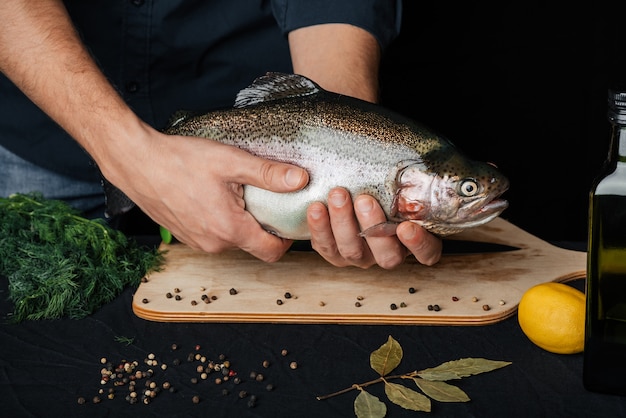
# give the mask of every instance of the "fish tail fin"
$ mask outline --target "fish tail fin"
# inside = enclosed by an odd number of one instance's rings
[[[136,204],[119,189],[103,177],[102,183],[105,194],[105,202],[106,206],[105,213],[105,218],[111,218],[129,212]]]

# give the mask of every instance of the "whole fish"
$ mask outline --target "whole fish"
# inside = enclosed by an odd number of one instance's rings
[[[188,114],[179,115],[164,132],[168,134],[202,137],[238,147],[258,156],[299,166],[308,170],[310,182],[301,190],[289,193],[275,193],[248,185],[244,186],[245,207],[265,229],[283,238],[303,240],[311,239],[306,220],[306,209],[314,201],[326,202],[329,189],[338,186],[346,188],[353,195],[368,194],[378,199],[389,221],[364,231],[365,236],[392,235],[398,222],[410,220],[441,237],[486,223],[498,216],[509,204],[499,196],[508,189],[508,181],[494,165],[467,159],[451,142],[419,124],[375,104],[326,91],[306,77],[291,74],[267,73],[239,92],[233,108],[195,116]]]

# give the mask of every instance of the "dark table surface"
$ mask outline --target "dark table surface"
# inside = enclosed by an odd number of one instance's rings
[[[116,299],[85,319],[11,323],[6,319],[13,307],[7,300],[7,279],[0,277],[0,405],[5,417],[88,416],[92,417],[153,416],[184,417],[202,416],[221,417],[354,417],[354,400],[358,393],[353,391],[325,400],[317,400],[316,396],[328,394],[379,377],[369,366],[369,355],[391,336],[403,347],[403,358],[396,371],[402,373],[433,367],[448,361],[471,357],[512,362],[505,368],[449,382],[459,387],[472,399],[468,402],[448,403],[433,401],[431,413],[406,410],[388,401],[381,383],[365,389],[387,404],[387,417],[422,416],[445,417],[611,417],[626,416],[626,398],[587,392],[582,383],[582,354],[560,355],[547,352],[532,344],[522,332],[515,316],[493,325],[475,326],[386,326],[183,323],[159,323],[140,319],[131,311],[133,289],[127,289]],[[176,388],[176,392],[162,391],[148,405],[126,401],[128,386],[101,385],[102,357],[113,363],[138,360],[137,370],[155,370],[151,380],[160,385],[166,381]],[[188,361],[189,353],[198,353],[219,363],[221,354],[230,362],[230,368],[242,381],[234,384],[234,376],[219,385],[214,382],[217,372],[194,384],[191,379],[200,376],[196,370],[199,361]],[[159,365],[150,367],[144,361],[152,352]],[[92,403],[100,388],[106,389],[99,404]],[[250,377],[251,371],[263,374],[262,383]],[[578,280],[570,284],[582,290],[585,280]],[[107,400],[108,388],[114,388],[116,397]],[[254,407],[247,405],[253,394],[257,398]],[[245,399],[238,396],[242,389],[249,394]],[[79,396],[87,399],[85,404],[78,404]],[[191,400],[196,394],[201,400],[196,404]],[[297,369],[291,369],[290,362],[297,362]],[[146,382],[146,378],[139,380],[139,387]],[[393,381],[411,386],[411,382]],[[266,359],[270,367],[262,366]],[[271,382],[273,390],[266,389]]]

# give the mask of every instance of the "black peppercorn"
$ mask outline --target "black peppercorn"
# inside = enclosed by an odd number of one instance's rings
[[[410,287],[408,290],[410,294],[414,294],[416,291],[417,290],[413,287]]]
[[[166,298],[168,298],[168,299],[173,297],[173,294],[171,292],[167,292],[166,294]]]
[[[143,298],[142,301],[142,303],[146,304],[150,302],[149,301],[147,298]]]
[[[290,299],[292,296],[290,292],[285,292],[284,296],[286,299]]]
[[[440,311],[440,306],[437,304],[433,305],[434,312],[435,311]]]
[[[232,295],[236,295],[238,293],[236,289],[235,288],[231,288],[229,291],[229,294]]]
[[[179,301],[182,299],[180,295],[176,295],[175,298],[178,302]]]
[[[397,310],[398,307],[397,306],[395,303],[393,303],[390,305],[390,309],[393,310]]]
[[[282,305],[283,303],[284,302],[280,299],[277,299],[276,303],[278,304],[276,305]]]
[[[274,385],[270,383],[268,384],[267,384],[265,388],[266,388],[267,391],[272,391],[274,389]]]
[[[244,390],[243,390],[239,392],[238,396],[242,399],[248,396],[248,393]]]
[[[434,310],[434,306],[432,305],[428,305],[427,309],[430,311],[433,311]]]

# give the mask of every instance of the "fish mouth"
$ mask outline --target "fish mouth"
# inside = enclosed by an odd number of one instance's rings
[[[457,222],[425,222],[415,221],[430,232],[441,237],[457,233],[467,229],[479,226],[487,223],[491,221],[501,214],[509,205],[507,200],[503,199],[493,199],[493,200],[481,206],[475,211],[471,212],[465,219]]]

